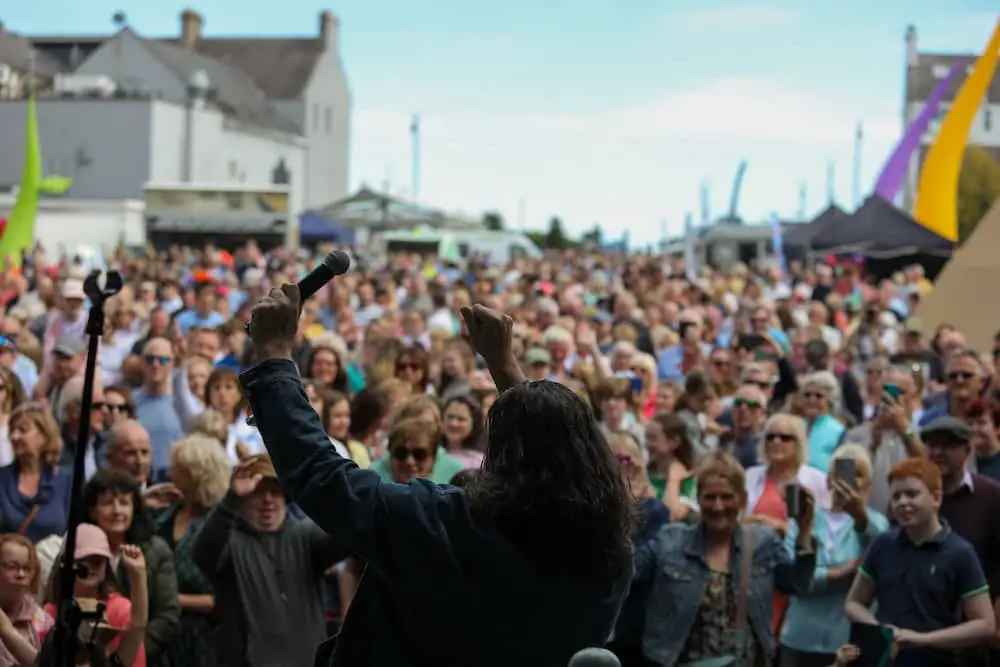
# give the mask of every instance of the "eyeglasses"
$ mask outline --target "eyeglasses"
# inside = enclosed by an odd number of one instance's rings
[[[27,564],[23,564],[10,561],[7,561],[0,563],[0,567],[6,572],[31,574],[34,570],[33,566],[29,563]]]
[[[430,449],[420,448],[410,448],[403,446],[396,446],[391,449],[392,458],[398,461],[406,461],[411,456],[417,464],[422,463],[428,460],[432,455]]]
[[[782,442],[794,442],[797,440],[796,436],[790,434],[782,433],[778,433],[772,432],[765,435],[765,441],[768,442],[774,440]]]
[[[104,403],[102,406],[110,412],[116,413],[121,412],[127,414],[132,414],[132,408],[126,404],[120,404]]]
[[[749,399],[739,398],[735,398],[733,401],[733,407],[745,407],[749,409],[758,409],[761,407],[761,403]]]
[[[420,370],[421,366],[418,364],[410,362],[397,363],[396,367],[397,371],[411,370],[413,371]]]
[[[145,362],[150,365],[157,364],[161,366],[165,366],[169,364],[173,361],[172,357],[168,355],[154,355],[148,354],[144,356]]]
[[[975,373],[963,371],[954,371],[947,374],[947,379],[952,381],[957,379],[966,380],[970,380],[976,377]]]

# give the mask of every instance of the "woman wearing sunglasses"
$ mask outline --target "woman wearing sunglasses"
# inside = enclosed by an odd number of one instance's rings
[[[77,528],[74,558],[76,573],[74,596],[83,607],[83,600],[94,600],[105,603],[104,619],[106,626],[123,629],[107,643],[105,654],[109,659],[105,664],[126,667],[146,667],[146,657],[143,643],[148,617],[148,599],[146,565],[142,550],[134,545],[123,545],[120,552],[120,565],[126,574],[132,601],[118,593],[113,572],[111,550],[107,536],[101,528],[92,524],[82,524]],[[60,595],[61,569],[57,566],[52,571],[44,608],[54,619]],[[82,663],[78,659],[76,664],[100,664],[93,660]],[[48,652],[43,648],[43,657]]]
[[[661,528],[670,521],[670,513],[666,505],[657,498],[656,490],[650,480],[639,444],[630,433],[618,433],[609,436],[609,443],[635,502],[638,518],[637,527],[631,539],[636,547],[655,539]],[[613,638],[607,646],[620,660],[622,667],[640,667],[645,664],[641,650],[641,644],[644,625],[646,601],[646,589],[642,587],[633,587],[625,601],[615,627]]]
[[[407,419],[398,421],[390,428],[388,439],[388,448],[392,481],[396,483],[407,484],[415,478],[428,478],[433,471],[437,453],[437,444],[439,437],[437,430],[429,430],[423,420]]]

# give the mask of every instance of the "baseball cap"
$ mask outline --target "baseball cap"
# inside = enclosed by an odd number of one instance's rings
[[[84,351],[85,347],[83,342],[80,338],[65,334],[58,339],[53,349],[54,353],[64,357],[74,357]]]
[[[64,281],[61,290],[62,297],[66,299],[74,299],[85,300],[86,298],[82,281],[75,279],[68,279]]]
[[[911,334],[922,334],[924,330],[922,320],[916,317],[909,317],[904,324],[904,333]]]
[[[551,365],[552,361],[551,354],[546,350],[542,348],[532,348],[525,353],[525,363],[528,365]]]
[[[76,540],[74,560],[80,560],[92,556],[103,556],[111,560],[112,556],[107,536],[101,528],[92,524],[83,523],[78,526],[76,534]]]

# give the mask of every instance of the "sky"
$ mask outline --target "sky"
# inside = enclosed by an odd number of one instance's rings
[[[853,207],[855,126],[862,123],[861,196],[866,195],[903,129],[904,30],[914,24],[920,51],[979,53],[998,17],[995,0],[842,0],[836,4],[787,0],[567,0],[484,2],[480,0],[366,0],[200,1],[189,4],[140,0],[50,0],[8,3],[0,15],[8,30],[28,34],[103,34],[112,31],[112,14],[123,10],[135,31],[153,37],[177,34],[180,12],[189,5],[204,15],[206,35],[304,36],[317,34],[319,11],[330,8],[340,18],[340,50],[353,94],[351,185],[367,184],[471,217],[498,210],[511,228],[542,229],[557,215],[572,234],[600,225],[609,240],[628,232],[632,245],[658,242],[664,232],[679,233],[688,214],[701,219],[701,186],[707,183],[711,216],[728,213],[736,168],[743,159],[748,162],[737,211],[747,221],[762,221],[774,213],[788,219],[813,216],[830,202],[828,183],[832,163],[834,199],[845,208]],[[420,116],[419,187],[415,196],[410,119]]]

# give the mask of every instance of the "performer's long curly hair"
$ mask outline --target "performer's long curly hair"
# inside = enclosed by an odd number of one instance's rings
[[[631,565],[630,538],[634,521],[633,503],[614,456],[589,406],[569,388],[552,381],[525,382],[501,394],[489,411],[487,429],[488,444],[481,472],[466,489],[475,518],[493,525],[527,555],[533,558],[540,569],[548,572],[565,571],[608,590]]]

